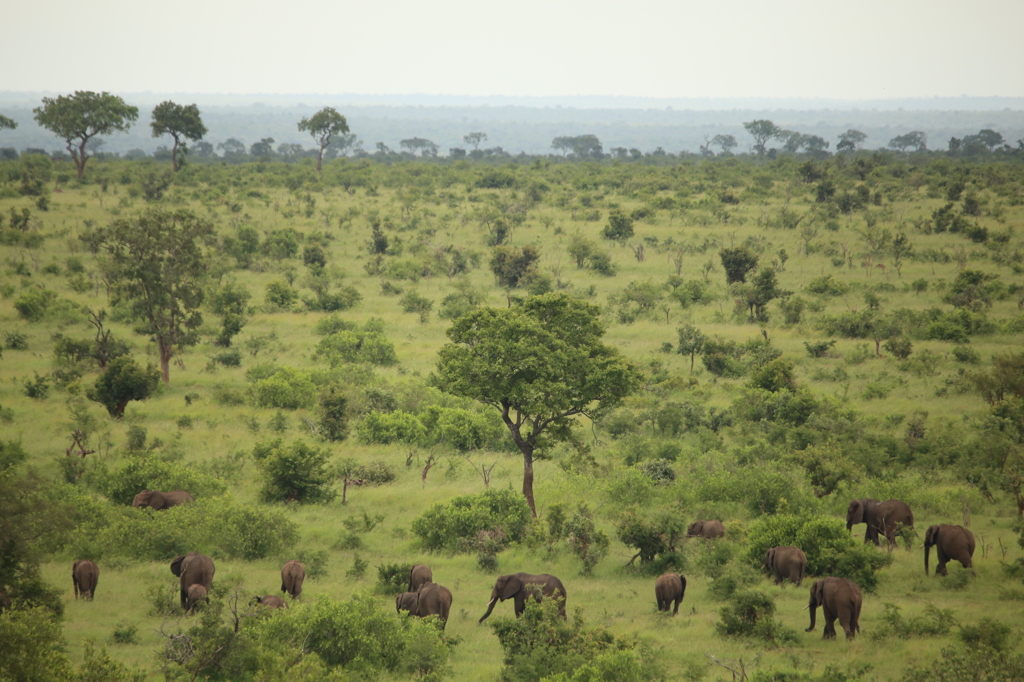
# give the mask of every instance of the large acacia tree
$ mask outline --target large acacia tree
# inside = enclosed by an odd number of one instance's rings
[[[524,460],[523,494],[536,517],[533,464],[536,453],[549,441],[568,436],[571,423],[577,415],[592,417],[596,411],[611,408],[640,386],[640,372],[615,349],[600,342],[605,331],[599,319],[598,307],[562,294],[553,293],[527,299],[522,306],[506,309],[482,308],[458,318],[448,332],[451,342],[440,349],[437,376],[439,385],[448,392],[477,400],[498,410]]]
[[[172,152],[172,166],[175,173],[180,169],[179,152],[183,155],[188,153],[187,140],[199,142],[208,132],[201,119],[197,104],[181,105],[168,100],[157,105],[152,112],[152,137],[159,137],[166,134],[171,135],[174,141]]]
[[[115,131],[125,132],[138,117],[138,108],[127,104],[119,97],[106,92],[77,91],[70,95],[61,95],[56,98],[42,98],[42,106],[33,109],[34,117],[38,124],[65,140],[67,149],[75,162],[79,180],[83,178],[86,163],[88,159],[87,146],[90,140],[96,136],[109,134]]]
[[[325,149],[330,145],[332,136],[337,135],[344,135],[350,131],[345,117],[339,113],[332,107],[325,107],[311,117],[307,118],[303,117],[298,124],[298,130],[309,133],[318,146],[317,172],[322,171],[322,160]]]
[[[106,252],[105,273],[111,283],[113,302],[125,302],[139,322],[138,331],[150,334],[158,345],[163,382],[169,383],[169,365],[175,348],[194,344],[198,340],[197,331],[202,321],[200,307],[203,303],[208,264],[203,247],[212,245],[215,235],[213,224],[188,210],[171,211],[152,209],[135,218],[121,218],[83,237],[96,250],[102,249]]]

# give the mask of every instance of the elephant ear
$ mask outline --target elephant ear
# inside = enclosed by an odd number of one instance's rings
[[[172,574],[177,577],[181,577],[181,565],[186,555],[179,555],[172,560],[170,567]]]
[[[166,508],[167,505],[166,500],[162,493],[158,492],[152,492],[149,497],[149,506],[156,510],[160,510]]]
[[[522,582],[517,575],[510,575],[507,579],[500,592],[500,596],[503,601],[512,597],[522,590],[523,586]]]
[[[812,595],[814,603],[820,605],[824,603],[824,592],[825,580],[817,580],[812,587]]]
[[[766,568],[772,568],[774,556],[776,552],[776,548],[772,548],[767,551],[765,558],[764,563]]]
[[[926,546],[931,546],[936,544],[938,540],[939,531],[940,529],[938,525],[933,525],[928,528],[926,532],[925,538],[925,542]]]

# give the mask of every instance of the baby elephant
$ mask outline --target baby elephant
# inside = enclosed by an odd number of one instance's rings
[[[686,537],[719,538],[724,537],[724,527],[722,522],[718,520],[708,520],[706,521],[698,520],[689,525]]]
[[[421,564],[416,564],[411,568],[410,573],[408,592],[416,592],[421,585],[432,582],[432,571],[428,566]]]
[[[95,589],[98,581],[99,569],[96,563],[89,560],[79,560],[74,563],[72,573],[75,597],[77,600],[80,596],[85,599],[93,600]]]
[[[282,608],[288,608],[288,604],[281,597],[274,595],[268,595],[261,597],[255,597],[250,601],[250,605],[257,605],[269,608],[277,609]]]
[[[187,591],[186,612],[193,612],[201,601],[209,601],[207,589],[201,584],[192,584]]]
[[[821,606],[826,623],[822,639],[836,639],[835,621],[838,619],[845,633],[847,640],[852,640],[859,631],[859,617],[862,605],[861,590],[857,584],[845,578],[827,577],[814,582],[810,591],[810,600],[808,606],[810,610],[810,625],[806,632],[814,631],[817,606]]]
[[[937,560],[936,575],[947,576],[946,563],[950,561],[959,561],[965,569],[973,569],[972,559],[975,548],[975,539],[973,533],[965,528],[955,525],[940,524],[931,526],[927,529],[924,543],[925,561],[925,571],[927,576],[929,569],[929,558],[932,545],[936,548]]]
[[[774,572],[775,585],[782,585],[787,578],[798,586],[800,586],[806,570],[807,561],[805,553],[800,549],[794,546],[781,546],[770,548],[766,554],[763,566],[771,576]]]
[[[658,609],[661,612],[667,612],[674,601],[673,617],[677,614],[679,605],[683,599],[686,587],[686,577],[679,574],[673,573],[667,573],[662,575],[657,579],[655,590]]]
[[[301,562],[294,560],[290,560],[284,564],[281,571],[282,579],[281,591],[289,594],[293,599],[297,598],[301,595],[305,574],[305,570],[304,566]]]

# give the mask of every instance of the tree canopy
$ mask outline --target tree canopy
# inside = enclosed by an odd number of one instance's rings
[[[106,135],[116,131],[125,132],[138,117],[138,108],[125,103],[123,99],[107,92],[76,91],[73,95],[61,95],[56,98],[43,97],[41,106],[34,109],[34,117],[38,124],[65,140],[67,149],[75,162],[79,180],[83,177],[86,163],[88,159],[87,148],[90,139],[98,135]]]
[[[18,125],[17,122],[10,118],[0,114],[0,130],[5,129],[16,129]]]
[[[770,120],[761,119],[742,123],[747,132],[754,138],[753,148],[760,157],[767,152],[766,143],[782,135],[784,131]]]
[[[173,168],[176,173],[180,169],[179,152],[183,155],[188,153],[187,140],[198,142],[205,136],[208,131],[201,119],[197,104],[181,105],[168,100],[159,104],[153,109],[151,126],[153,138],[168,134],[172,136],[174,143],[171,155]]]
[[[570,422],[577,415],[592,417],[596,411],[611,408],[640,386],[641,373],[614,348],[600,342],[604,332],[598,307],[558,292],[526,299],[522,306],[503,310],[487,308],[471,312],[456,320],[447,333],[452,342],[443,346],[439,353],[437,380],[440,387],[448,392],[473,399],[497,409],[524,458],[523,493],[535,516],[536,508],[533,492],[533,461],[537,450],[544,447],[543,435],[555,439],[568,437]]]
[[[337,135],[343,135],[349,132],[349,128],[346,118],[331,107],[325,107],[309,118],[303,117],[298,124],[298,130],[302,132],[308,132],[317,144],[318,148],[317,171],[322,171],[322,160],[325,149],[330,145],[332,136]]]

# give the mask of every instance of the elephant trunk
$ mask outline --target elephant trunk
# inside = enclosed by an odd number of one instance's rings
[[[813,602],[809,605],[810,615],[810,625],[805,632],[810,632],[815,629],[816,621],[816,612],[817,606]]]
[[[483,616],[479,619],[478,623],[481,623],[490,616],[494,607],[498,600],[495,596],[488,604],[487,610]]]

